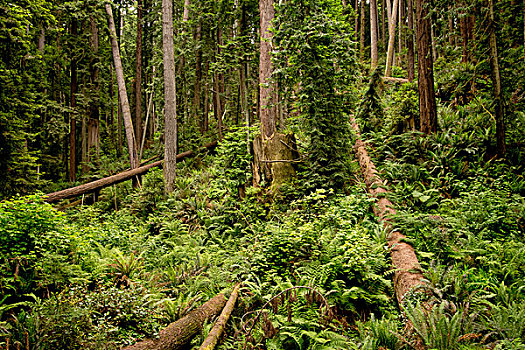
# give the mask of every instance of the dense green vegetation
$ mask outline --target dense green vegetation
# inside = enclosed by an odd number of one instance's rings
[[[241,294],[218,349],[525,349],[525,141],[523,33],[514,29],[523,27],[523,3],[507,0],[496,2],[494,23],[489,21],[492,1],[474,1],[467,5],[436,1],[428,8],[432,19],[437,132],[420,133],[420,107],[417,81],[383,79],[387,37],[379,41],[379,69],[372,71],[366,56],[370,50],[369,1],[360,7],[333,0],[280,2],[275,7],[272,54],[273,81],[260,85],[278,86],[278,115],[274,115],[278,131],[289,136],[296,159],[263,160],[293,164],[296,176],[278,187],[256,177],[253,141],[260,136],[259,117],[266,104],[259,96],[259,8],[256,1],[174,1],[179,151],[194,150],[211,140],[221,138],[217,147],[178,163],[174,191],[166,194],[163,171],[154,167],[137,182],[124,182],[52,205],[46,202],[45,194],[127,170],[128,158],[103,2],[93,1],[0,1],[0,349],[118,349],[158,335],[161,330],[221,292],[228,293],[240,281]],[[162,155],[164,146],[161,2],[150,0],[113,3],[129,97],[136,93],[136,64],[142,67],[142,99],[130,98],[132,110],[139,111],[134,135],[142,160]],[[389,218],[393,230],[403,232],[418,257],[425,281],[398,305],[393,278],[396,272],[388,244],[389,231],[372,211],[378,199],[370,197],[352,148],[357,136],[351,132],[350,119],[355,116],[397,214]],[[409,77],[407,28],[404,23],[392,76],[399,78]],[[495,91],[491,32],[497,40],[502,89],[499,98]],[[502,153],[497,134],[499,102],[504,110],[506,150]],[[213,325],[210,319],[190,344],[198,347]],[[137,43],[137,24],[144,32]],[[144,57],[135,55],[141,45]]]

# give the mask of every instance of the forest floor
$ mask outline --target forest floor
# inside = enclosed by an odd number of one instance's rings
[[[417,253],[427,288],[408,294],[401,314],[394,293],[392,281],[394,273],[387,242],[389,232],[372,212],[376,199],[369,198],[356,161],[351,162],[352,173],[344,191],[327,188],[309,189],[299,170],[297,179],[274,192],[245,185],[250,176],[249,158],[241,152],[246,149],[243,129],[229,135],[213,154],[199,156],[180,164],[175,193],[165,198],[161,170],[153,170],[143,177],[142,187],[134,192],[128,183],[104,189],[98,203],[68,209],[66,213],[58,212],[38,196],[1,202],[3,238],[37,227],[39,234],[32,234],[32,252],[5,261],[14,272],[2,274],[0,314],[0,344],[38,349],[117,349],[145,338],[155,338],[163,328],[221,292],[228,294],[236,283],[242,283],[238,301],[218,349],[408,349],[420,344],[433,349],[523,349],[525,342],[525,186],[523,168],[495,159],[485,160],[483,150],[470,134],[449,128],[426,138],[417,133],[385,134],[370,131],[364,134],[370,153],[389,189],[386,195],[394,204],[397,214],[391,218],[393,229],[403,232]],[[198,347],[213,325],[211,319],[191,344]],[[420,306],[430,295],[437,306],[427,315]],[[410,333],[403,328],[407,319],[415,326]],[[24,241],[10,251],[22,250]]]

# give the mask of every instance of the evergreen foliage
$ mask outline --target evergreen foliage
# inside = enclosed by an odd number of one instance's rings
[[[277,45],[276,59],[277,67],[276,77],[294,123],[299,132],[307,138],[306,150],[308,162],[306,176],[308,185],[313,188],[325,185],[339,187],[345,183],[349,173],[348,158],[349,142],[349,126],[347,116],[353,98],[351,81],[356,71],[356,67],[351,38],[352,32],[347,23],[347,17],[342,11],[340,1],[292,1],[278,8],[275,36]]]
[[[75,170],[81,183],[108,176],[128,168],[103,2],[96,1],[0,0],[0,349],[118,349],[151,336],[219,293],[242,281],[241,295],[218,349],[410,349],[423,346],[434,349],[523,349],[525,342],[525,161],[525,88],[523,25],[523,1],[495,1],[495,30],[500,66],[507,150],[506,158],[497,158],[495,111],[489,49],[488,2],[479,0],[467,2],[434,1],[431,9],[436,96],[438,103],[438,131],[427,136],[419,132],[417,84],[383,78],[378,71],[368,73],[367,44],[370,34],[368,2],[363,1],[365,19],[349,0],[292,0],[276,2],[272,49],[275,82],[279,92],[279,128],[296,136],[298,177],[275,191],[252,186],[252,143],[257,125],[260,8],[255,0],[174,1],[175,55],[180,150],[186,151],[218,138],[220,119],[223,138],[216,149],[179,163],[174,192],[164,194],[162,170],[154,169],[142,177],[140,187],[125,182],[105,188],[100,193],[52,206],[37,191],[50,192],[75,185],[67,182],[69,170]],[[131,110],[142,104],[141,129],[145,131],[143,159],[159,159],[164,141],[160,2],[143,0],[143,21],[137,21],[137,4],[120,0],[113,4]],[[401,312],[392,292],[396,271],[389,258],[388,233],[373,214],[375,201],[368,198],[360,176],[351,172],[351,137],[348,120],[352,114],[358,119],[364,140],[397,212],[389,221],[415,249],[426,284],[407,294]],[[393,76],[404,79],[408,70],[406,27],[401,25]],[[142,98],[135,100],[136,47],[142,45]],[[355,40],[362,33],[362,62],[357,65]],[[189,346],[197,346],[211,328],[211,320]],[[142,25],[143,40],[137,43],[137,26]],[[77,161],[68,170],[73,147]]]

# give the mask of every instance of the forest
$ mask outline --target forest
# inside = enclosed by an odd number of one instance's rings
[[[0,350],[123,349],[127,350],[220,349],[361,349],[365,350],[400,349],[525,349],[525,1],[511,0],[0,0]]]

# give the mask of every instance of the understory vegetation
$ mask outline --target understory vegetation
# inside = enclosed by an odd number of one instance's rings
[[[122,349],[146,339],[156,339],[165,328],[223,292],[226,296],[240,284],[239,297],[217,349],[270,350],[525,349],[525,100],[522,33],[512,29],[521,26],[522,1],[434,2],[432,12],[423,2],[401,2],[399,45],[395,45],[396,19],[392,13],[389,74],[382,76],[387,61],[386,18],[382,18],[382,40],[371,34],[373,18],[378,35],[377,1],[300,0],[274,1],[82,1],[0,0],[0,350]],[[429,60],[416,80],[413,32],[423,28],[430,42],[418,63]],[[363,178],[357,136],[362,141],[384,184]],[[399,268],[391,254],[400,246],[414,249],[421,269]],[[424,281],[406,293],[395,294],[401,274],[423,276]],[[213,316],[187,347],[196,350],[213,328]],[[389,216],[375,214],[382,195],[391,201],[396,212]],[[81,183],[93,186],[80,192],[63,194]],[[435,105],[420,103],[421,90]],[[407,237],[392,244],[398,230]],[[418,26],[408,29],[417,11]],[[50,204],[56,190],[64,195]],[[176,91],[163,90],[175,81]],[[356,120],[361,132],[352,132]]]
[[[392,288],[393,272],[386,241],[387,233],[371,212],[374,201],[368,198],[355,164],[348,166],[354,170],[353,182],[343,190],[303,187],[305,172],[299,172],[297,179],[274,192],[249,186],[239,191],[251,178],[249,157],[244,128],[230,134],[213,154],[203,155],[179,165],[176,191],[166,199],[162,189],[162,172],[156,169],[146,175],[138,192],[122,183],[116,197],[114,188],[105,189],[97,203],[60,212],[43,201],[41,194],[2,201],[0,208],[2,251],[0,344],[41,349],[116,349],[146,337],[155,337],[159,330],[220,292],[242,281],[241,296],[220,348],[315,349],[407,349],[420,342],[433,349],[474,348],[522,349],[525,342],[525,238],[525,181],[522,167],[493,159],[486,160],[482,135],[459,129],[458,113],[446,109],[439,119],[444,130],[426,138],[413,132],[392,135],[390,123],[369,130],[370,149],[390,190],[389,196],[397,208],[393,227],[404,232],[418,254],[431,295],[439,305],[428,315],[420,310],[425,297],[416,293],[406,301],[404,314],[399,314]],[[415,327],[408,335],[401,326],[407,317]],[[192,343],[199,345],[211,324]],[[382,104],[387,114],[398,108]],[[415,98],[407,92],[405,99]]]

